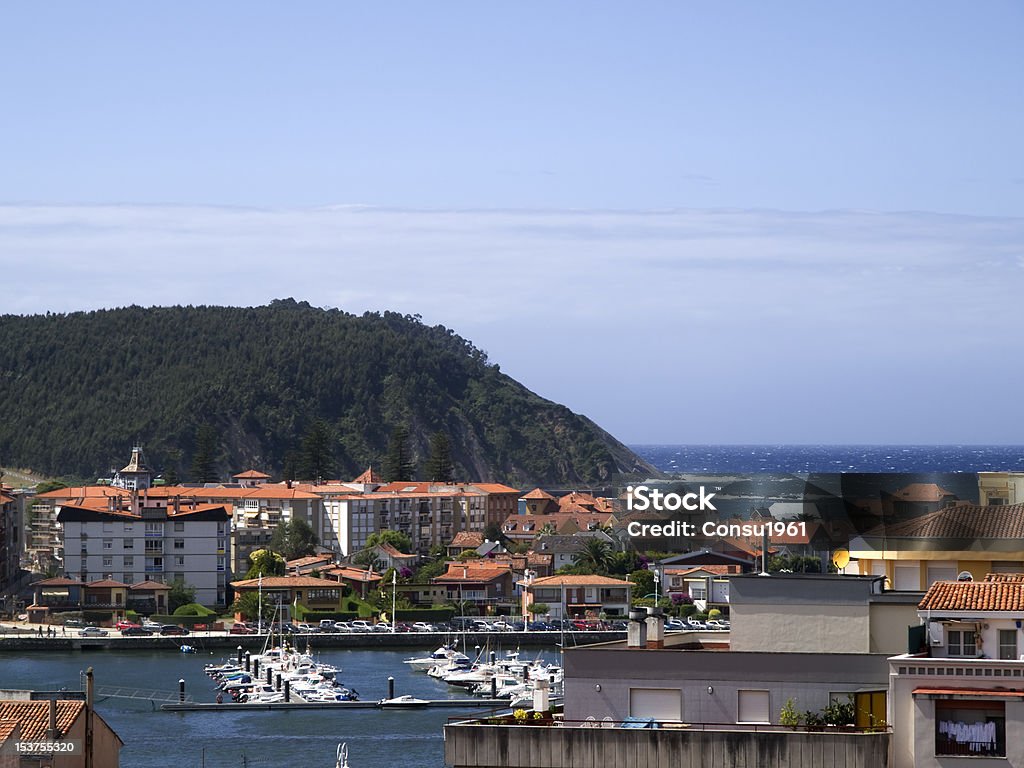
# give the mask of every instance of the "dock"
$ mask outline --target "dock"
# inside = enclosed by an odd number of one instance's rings
[[[403,709],[436,708],[482,709],[487,710],[498,708],[510,708],[509,699],[489,699],[473,698],[471,699],[450,699],[428,700],[425,705],[410,707],[393,707],[381,708],[378,701],[298,702],[251,703],[202,703],[190,702],[166,703],[161,705],[160,710],[175,712],[194,712],[201,711],[224,712],[229,711],[240,712],[274,710],[377,709],[385,709],[389,711],[399,711]]]

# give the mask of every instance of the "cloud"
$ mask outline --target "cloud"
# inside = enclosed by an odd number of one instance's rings
[[[674,388],[686,380],[691,399],[730,391],[736,400],[770,391],[785,400],[779,377],[789,378],[795,391],[809,392],[805,370],[810,359],[836,370],[852,365],[873,377],[908,366],[918,371],[945,359],[936,372],[983,364],[983,354],[1019,346],[1018,329],[1023,327],[1024,219],[862,211],[785,212],[754,210],[577,211],[483,210],[408,210],[347,206],[301,209],[261,209],[176,206],[0,206],[0,257],[6,285],[4,312],[58,312],[127,305],[206,304],[255,305],[288,296],[353,312],[384,309],[423,314],[425,322],[447,324],[488,350],[495,361],[542,392],[615,427],[621,423],[622,388],[655,407],[671,408]],[[647,348],[662,358],[658,374],[641,379],[620,363],[625,354]],[[718,381],[692,382],[693,358],[716,359]],[[558,363],[571,357],[578,386],[562,377]],[[771,382],[740,384],[753,371],[771,371]],[[651,433],[655,419],[632,439],[672,439]],[[829,375],[829,387],[857,386],[839,375]],[[898,404],[881,409],[878,419],[893,418]]]

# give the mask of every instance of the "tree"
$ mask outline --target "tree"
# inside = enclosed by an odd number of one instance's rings
[[[335,470],[335,461],[333,447],[334,437],[332,431],[324,420],[318,418],[311,424],[302,441],[301,451],[299,459],[299,473],[303,478],[312,480],[318,483],[334,474]]]
[[[438,432],[431,437],[430,444],[430,453],[425,470],[426,479],[435,482],[447,483],[452,481],[454,476],[454,467],[451,455],[451,445],[446,433]]]
[[[263,595],[262,601],[260,601],[260,596],[258,591],[247,591],[238,594],[232,607],[233,612],[240,615],[247,620],[262,620],[272,615],[273,607],[270,603],[266,595]]]
[[[196,591],[195,587],[176,580],[172,583],[171,588],[168,594],[168,609],[171,614],[180,607],[194,602]]]
[[[203,423],[196,429],[195,446],[191,466],[190,475],[193,482],[200,483],[210,483],[218,481],[216,462],[218,446],[218,438],[217,433],[213,426],[207,423]]]
[[[244,578],[249,579],[254,579],[260,576],[281,576],[285,574],[286,564],[284,557],[270,549],[260,549],[252,552],[249,556],[250,567]]]
[[[49,492],[54,490],[63,489],[68,487],[67,483],[58,480],[42,481],[36,485],[35,491],[37,495]]]
[[[383,469],[385,482],[392,482],[410,481],[414,479],[415,471],[415,461],[409,445],[409,430],[404,426],[399,425],[393,429],[390,437],[388,450]]]
[[[544,615],[549,613],[549,605],[545,603],[532,603],[527,606],[527,612],[535,617],[538,615]]]
[[[314,554],[318,543],[318,538],[308,523],[299,518],[294,518],[287,523],[279,524],[273,535],[269,547],[275,551],[281,553],[285,560],[292,560]]]
[[[634,584],[633,593],[634,598],[641,599],[655,592],[655,578],[652,571],[645,569],[639,569],[630,573],[629,580]]]
[[[584,541],[582,549],[575,554],[573,558],[574,565],[589,569],[590,573],[597,574],[605,574],[611,561],[612,550],[607,542],[597,538],[589,537]]]

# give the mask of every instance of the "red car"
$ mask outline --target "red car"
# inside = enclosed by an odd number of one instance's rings
[[[134,629],[141,628],[141,625],[127,620],[123,620],[116,623],[115,628],[122,631],[126,629]]]
[[[243,622],[237,622],[229,629],[229,634],[257,634],[258,630],[254,627],[250,627]]]

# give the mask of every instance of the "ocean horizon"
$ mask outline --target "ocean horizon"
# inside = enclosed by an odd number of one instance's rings
[[[870,473],[968,473],[986,471],[1024,472],[1024,445],[951,445],[759,444],[716,445],[687,444],[632,444],[630,449],[662,471],[673,473],[749,473],[780,472],[796,474],[857,472]]]

